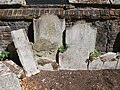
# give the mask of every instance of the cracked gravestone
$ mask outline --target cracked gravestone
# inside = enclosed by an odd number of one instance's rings
[[[11,71],[6,65],[1,62],[0,63],[0,90],[22,90],[20,85],[19,80],[15,74],[11,72]]]
[[[41,61],[45,61],[43,60],[50,62],[48,61],[52,61],[52,63],[56,62],[56,57],[58,56],[56,56],[58,48],[62,43],[62,34],[65,29],[65,20],[63,19],[59,19],[56,15],[52,15],[47,14],[43,15],[38,19],[34,19],[33,21],[34,27],[34,36],[35,42],[33,46],[34,53],[37,61],[39,62]],[[45,66],[50,66],[51,65],[47,65]],[[49,67],[45,67],[47,68]]]
[[[20,29],[18,30],[12,31],[11,33],[14,44],[17,50],[18,55],[20,59],[20,61],[25,71],[27,76],[30,76],[35,74],[39,72],[39,70],[38,70],[35,62],[34,57],[32,50],[32,48],[29,42],[25,29]]]
[[[83,21],[79,21],[69,29],[66,30],[66,44],[68,44],[68,48],[65,52],[60,54],[60,61],[59,59],[60,65],[60,69],[66,69],[71,70],[69,69],[76,70],[86,70],[87,68],[86,58],[87,60],[89,57],[90,52],[93,52],[95,48],[96,36],[97,31],[95,27],[94,29],[91,25],[92,24],[87,23]]]

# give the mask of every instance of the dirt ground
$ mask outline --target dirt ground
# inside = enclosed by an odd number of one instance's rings
[[[25,78],[20,82],[22,82],[22,86],[23,90],[120,90],[120,70],[107,70],[91,71],[68,71],[64,70],[66,71],[41,71],[40,73],[30,77],[31,78]]]

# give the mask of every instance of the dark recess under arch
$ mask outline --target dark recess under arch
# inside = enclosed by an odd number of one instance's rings
[[[27,4],[67,4],[68,2],[68,0],[26,0]]]
[[[120,32],[119,32],[115,40],[115,42],[113,46],[113,52],[120,52]]]

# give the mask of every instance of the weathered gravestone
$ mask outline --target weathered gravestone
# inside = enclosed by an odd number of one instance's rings
[[[60,64],[60,68],[62,69],[66,69],[70,70],[69,69],[79,70],[83,69],[81,70],[86,70],[87,68],[87,63],[85,62],[89,57],[90,52],[93,52],[95,48],[96,36],[96,32],[97,32],[96,28],[94,28],[91,26],[92,25],[83,21],[78,21],[76,24],[69,29],[66,30],[66,44],[68,44],[68,49],[62,54],[60,54],[60,61],[59,59]]]
[[[33,21],[34,27],[34,36],[35,42],[33,46],[34,53],[36,57],[37,62],[38,61],[42,61],[47,60],[48,62],[53,61],[51,62],[56,62],[56,56],[58,48],[61,45],[62,41],[62,34],[65,29],[65,20],[63,19],[59,19],[56,15],[52,15],[47,14],[43,15],[38,19],[34,19]],[[48,64],[47,66],[49,66]]]
[[[39,72],[39,71],[36,66],[35,59],[34,61],[34,56],[32,50],[32,48],[29,42],[27,35],[25,31],[25,29],[20,29],[18,30],[12,31],[11,33],[13,40],[15,46],[17,50],[21,63],[26,72],[26,75],[29,76],[33,75]]]
[[[20,85],[19,80],[15,74],[13,74],[7,66],[1,62],[0,63],[0,90],[22,90]]]

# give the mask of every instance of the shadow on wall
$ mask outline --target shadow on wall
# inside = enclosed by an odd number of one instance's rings
[[[68,2],[68,0],[26,0],[27,4],[67,4]]]
[[[115,42],[113,46],[113,52],[120,52],[120,32],[119,32],[115,40]]]
[[[8,51],[10,53],[8,57],[8,59],[12,60],[14,62],[18,65],[22,67],[22,65],[19,59],[19,57],[17,53],[16,49],[13,42],[11,44],[10,43],[6,49],[6,51]]]
[[[34,43],[34,33],[33,26],[33,22],[29,25],[28,30],[28,35],[27,33],[29,41]]]

